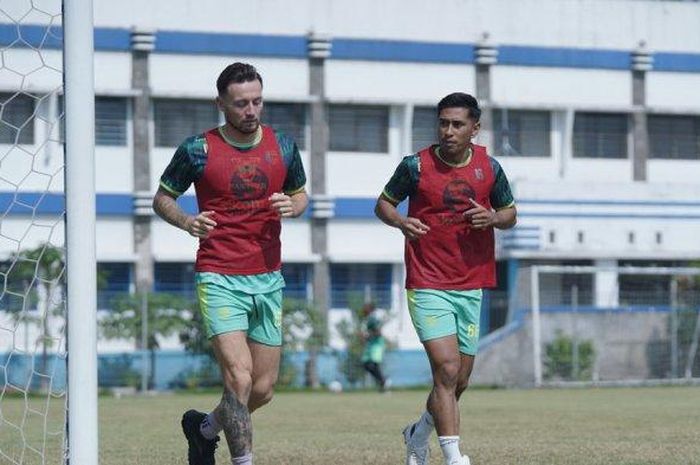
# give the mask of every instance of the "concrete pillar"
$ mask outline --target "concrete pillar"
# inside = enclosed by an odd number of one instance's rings
[[[308,38],[309,80],[309,91],[312,98],[310,117],[311,138],[310,143],[311,211],[311,245],[312,253],[320,258],[314,263],[313,278],[313,301],[326,317],[330,306],[330,273],[328,256],[327,221],[333,216],[334,206],[332,199],[326,195],[326,154],[328,150],[328,127],[327,106],[325,98],[325,60],[331,55],[331,42],[328,36],[311,33]]]
[[[494,148],[493,119],[493,111],[491,97],[491,77],[490,75],[491,67],[497,63],[498,51],[496,47],[489,41],[489,33],[484,33],[481,40],[475,45],[476,79],[476,97],[482,107],[480,135],[479,136],[480,144],[487,147],[489,153],[493,153]]]
[[[649,157],[649,140],[647,126],[646,99],[646,73],[652,69],[653,65],[653,58],[650,52],[647,50],[644,42],[640,42],[638,48],[633,51],[631,57],[632,85],[632,101],[634,108],[632,119],[632,124],[630,129],[633,137],[633,181],[646,181],[648,176],[647,173],[647,161]]]
[[[614,259],[603,259],[596,260],[594,264],[599,270],[596,271],[594,277],[594,306],[601,308],[613,308],[619,306],[619,288],[617,266],[617,261]]]
[[[133,101],[133,168],[134,214],[133,222],[134,232],[134,248],[136,256],[135,270],[136,292],[143,292],[151,291],[153,287],[154,273],[151,239],[151,218],[153,213],[151,207],[152,194],[151,187],[149,122],[150,114],[150,92],[148,63],[150,53],[154,50],[155,38],[155,31],[147,30],[133,29],[131,33],[132,68],[132,88],[138,92]]]

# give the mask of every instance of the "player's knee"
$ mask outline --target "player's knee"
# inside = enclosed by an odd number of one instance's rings
[[[223,368],[224,379],[225,387],[231,390],[241,397],[246,397],[252,391],[252,371],[244,367],[229,366]]]
[[[456,388],[459,380],[459,372],[460,368],[459,359],[454,360],[449,360],[440,364],[435,371],[435,384],[445,387]]]
[[[460,380],[457,385],[456,390],[456,397],[459,399],[462,394],[467,388],[469,383],[469,379],[464,380]]]

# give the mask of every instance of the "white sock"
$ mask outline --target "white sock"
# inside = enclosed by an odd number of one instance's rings
[[[411,436],[411,441],[419,444],[423,444],[428,442],[430,436],[434,429],[434,421],[432,415],[426,410],[422,415],[418,421],[413,426],[414,430]]]
[[[218,434],[222,429],[221,425],[218,422],[213,412],[210,412],[203,420],[200,426],[200,432],[205,438],[209,440],[213,440]]]
[[[252,453],[248,453],[247,455],[239,457],[233,457],[232,460],[232,464],[235,465],[252,465],[253,463],[253,457]]]
[[[446,465],[453,463],[453,461],[459,462],[462,456],[459,447],[459,443],[460,439],[459,436],[439,436],[438,439],[442,450]]]

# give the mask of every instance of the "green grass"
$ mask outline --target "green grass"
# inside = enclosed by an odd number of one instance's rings
[[[473,465],[515,464],[520,465],[564,464],[569,465],[644,465],[648,464],[679,465],[700,464],[700,387],[554,390],[475,390],[467,392],[461,404],[463,450],[471,456]],[[403,463],[403,446],[400,433],[404,425],[419,414],[427,392],[401,391],[385,395],[367,392],[334,394],[326,393],[290,392],[278,394],[274,402],[254,415],[255,465],[352,465],[357,464],[398,465]],[[186,446],[179,427],[180,415],[189,407],[208,411],[218,400],[214,394],[176,394],[152,397],[100,398],[100,465],[174,465],[186,463]],[[23,435],[0,422],[0,450],[15,460],[19,457]],[[23,398],[5,398],[0,406],[3,418],[16,423],[25,411]],[[31,413],[24,437],[35,446],[42,444],[37,428],[43,421],[43,416]],[[51,459],[45,463],[60,463],[59,438],[49,439]],[[61,409],[57,407],[49,416],[51,429],[60,431]],[[216,458],[219,464],[230,463],[223,441]],[[33,397],[30,407],[39,412],[45,411],[45,401]],[[433,438],[433,464],[442,464],[437,441]],[[36,454],[29,452],[22,465],[41,463]],[[0,455],[0,464],[12,463]]]

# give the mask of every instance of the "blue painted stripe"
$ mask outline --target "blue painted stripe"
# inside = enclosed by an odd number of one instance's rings
[[[569,199],[518,199],[518,205],[524,204],[557,205],[595,205],[618,206],[639,206],[662,207],[674,207],[681,206],[700,207],[700,202],[696,201],[686,201],[676,200],[656,201],[634,200],[582,199],[583,200]]]
[[[29,192],[13,193],[1,192],[0,197],[0,215],[62,215],[65,210],[64,194],[60,193],[47,193]],[[133,196],[126,194],[96,194],[96,211],[97,215],[129,216],[133,215]]]
[[[662,53],[656,53],[653,57],[654,61],[653,70],[658,71],[692,72],[700,72],[700,54],[680,53]]]
[[[16,47],[50,49],[61,49],[63,33],[61,26],[51,25],[24,25],[0,24],[0,45]],[[94,46],[96,50],[109,51],[130,51],[130,33],[129,29],[113,28],[95,28],[94,33]]]
[[[474,63],[474,46],[470,44],[448,43],[436,43],[405,41],[356,39],[334,39],[332,42],[331,57],[335,59],[366,60],[410,62],[466,63]]]
[[[57,193],[24,192],[15,194],[14,192],[0,192],[0,212],[7,214],[29,215],[34,214],[58,214],[64,212],[63,194]],[[615,218],[626,219],[630,218],[655,220],[659,219],[696,220],[700,219],[700,214],[666,213],[635,213],[559,212],[535,212],[520,209],[519,217],[568,218]],[[374,218],[374,208],[376,200],[372,198],[342,198],[335,198],[335,219],[361,219]],[[133,194],[111,194],[97,194],[97,215],[107,215],[128,216],[133,214]],[[697,202],[682,202],[590,201],[523,200],[518,203],[570,205],[585,204],[621,205],[652,206],[700,206]],[[503,243],[516,243],[539,239],[539,235],[533,233],[540,228],[532,226],[519,226],[502,236]],[[178,202],[187,213],[193,214],[198,211],[196,199],[192,194],[179,197]],[[407,214],[407,202],[403,202],[399,207],[401,214]]]
[[[584,68],[630,70],[631,55],[630,51],[563,48],[506,45],[498,48],[498,64],[507,65],[539,66],[548,67]]]
[[[155,51],[165,53],[182,53],[205,54],[237,55],[270,56],[292,58],[307,58],[307,39],[303,36],[282,36],[246,34],[234,34],[170,31],[158,31],[156,34]]]
[[[638,219],[657,220],[661,219],[670,220],[700,220],[700,215],[674,214],[657,214],[651,213],[647,214],[641,213],[599,213],[553,212],[530,212],[522,210],[518,212],[518,217],[532,217],[555,218],[578,218],[601,219]]]
[[[250,34],[233,34],[190,31],[164,31],[156,31],[156,52],[166,53],[264,56],[305,59],[307,55],[307,36]],[[332,39],[331,58],[379,61],[448,63],[467,64],[475,62],[475,49],[474,44],[342,38]],[[508,65],[630,70],[631,51],[514,45],[503,45],[498,48],[498,65]],[[0,46],[60,49],[62,45],[62,27],[54,25],[22,24],[0,24]],[[655,71],[700,72],[700,53],[657,52],[653,55]],[[130,30],[125,28],[94,28],[95,50],[108,51],[130,51]]]

